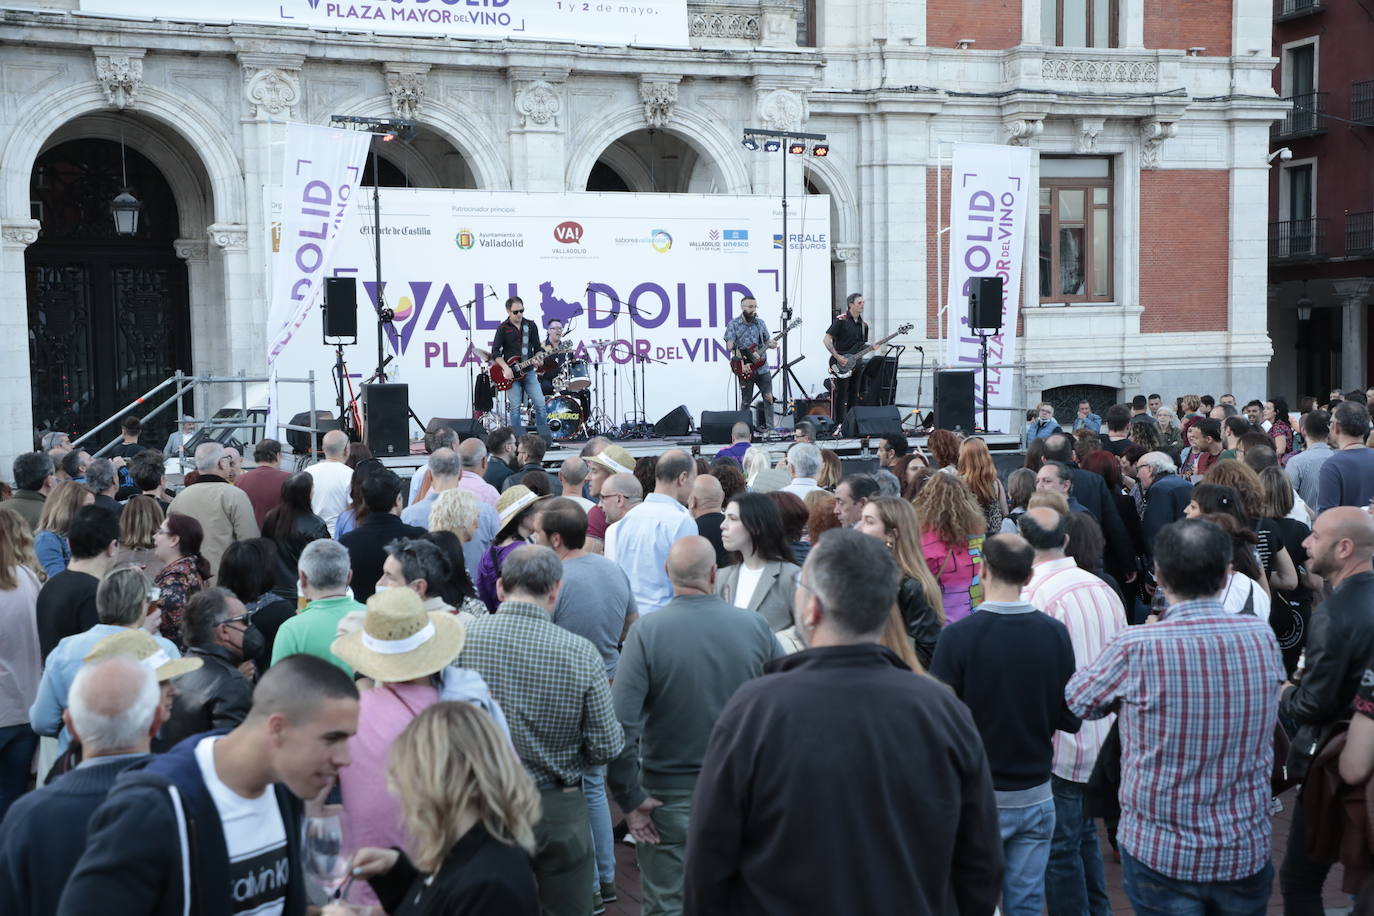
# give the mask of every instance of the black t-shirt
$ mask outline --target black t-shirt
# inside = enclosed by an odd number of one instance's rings
[[[833,321],[827,332],[832,339],[835,350],[841,354],[848,354],[857,351],[867,339],[867,327],[861,319],[853,319],[847,309]]]
[[[148,450],[148,446],[135,442],[136,443],[120,444],[111,450],[108,457],[122,457],[127,460],[135,457],[143,452]]]
[[[95,601],[99,580],[87,573],[70,570],[65,570],[45,582],[39,594],[36,611],[41,653],[45,659],[61,639],[87,630],[99,623]]]
[[[1105,434],[1101,438],[1103,448],[1118,457],[1121,457],[1129,447],[1135,443],[1129,438],[1114,440],[1109,439]]]

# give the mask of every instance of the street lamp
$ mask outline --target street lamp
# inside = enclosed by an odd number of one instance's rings
[[[121,134],[121,170],[122,188],[120,192],[112,201],[110,207],[117,235],[123,237],[131,237],[136,235],[143,204],[131,194],[127,179],[126,157],[123,137]]]

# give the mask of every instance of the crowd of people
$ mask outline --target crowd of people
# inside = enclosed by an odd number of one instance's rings
[[[1265,913],[1274,882],[1270,818],[1284,789],[1301,783],[1279,879],[1287,914],[1320,913],[1327,872],[1339,860],[1353,894],[1374,861],[1361,821],[1340,814],[1374,774],[1374,452],[1366,393],[1335,394],[1325,405],[1184,395],[1171,410],[1152,394],[1059,424],[1045,403],[1028,420],[1023,467],[1000,470],[985,440],[935,429],[921,446],[886,435],[872,460],[843,461],[804,421],[781,455],[738,423],[730,445],[709,459],[678,448],[641,458],[601,437],[552,467],[542,438],[501,427],[480,440],[439,428],[426,436],[427,463],[407,482],[337,430],[323,436],[320,459],[298,474],[283,469],[280,443],[257,442],[251,467],[213,440],[189,450],[195,469],[173,495],[163,473],[166,450],[141,448],[136,417],[110,454],[93,458],[56,433],[13,462],[14,494],[0,504],[0,912],[199,914],[596,914],[617,899],[617,841],[634,844],[645,914],[912,912],[1099,914],[1110,910],[1101,840],[1121,862],[1125,892],[1138,912]]]

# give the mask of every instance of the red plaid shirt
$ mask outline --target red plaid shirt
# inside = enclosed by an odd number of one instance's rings
[[[1271,856],[1270,778],[1279,686],[1286,677],[1276,640],[1267,620],[1227,614],[1215,599],[1174,604],[1159,623],[1129,628],[1113,639],[1092,665],[1076,673],[1065,690],[1071,711],[1088,720],[1117,712],[1122,746],[1121,820],[1118,837],[1122,848],[1153,870],[1176,879],[1195,882],[1231,881],[1251,876],[1262,869]]]

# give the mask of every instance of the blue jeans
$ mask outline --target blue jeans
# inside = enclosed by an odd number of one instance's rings
[[[508,423],[518,436],[524,428],[520,420],[520,408],[523,398],[529,398],[535,409],[537,433],[547,441],[551,436],[547,421],[544,396],[536,374],[532,369],[520,380],[514,383],[508,394]]]
[[[998,817],[1006,864],[1004,874],[1001,913],[1005,916],[1040,916],[1044,901],[1045,877],[1055,823],[1055,802],[1050,798],[1040,803],[1022,807],[998,808]]]
[[[596,869],[598,882],[592,889],[599,891],[601,883],[615,883],[615,850],[612,824],[605,784],[606,766],[588,767],[582,775],[582,789],[586,801],[596,859]]]
[[[1195,914],[1223,914],[1227,916],[1263,916],[1267,911],[1274,875],[1273,865],[1267,862],[1258,873],[1238,880],[1209,882],[1193,882],[1172,878],[1155,871],[1132,857],[1123,848],[1121,852],[1124,889],[1136,913],[1145,916],[1191,916]]]
[[[1052,776],[1055,811],[1054,832],[1046,875],[1046,901],[1050,916],[1109,916],[1112,907],[1107,895],[1104,868],[1094,821],[1086,815],[1084,796],[1086,785]]]
[[[3,821],[9,807],[26,791],[28,779],[38,743],[38,737],[27,722],[12,726],[0,727],[0,821]]]

